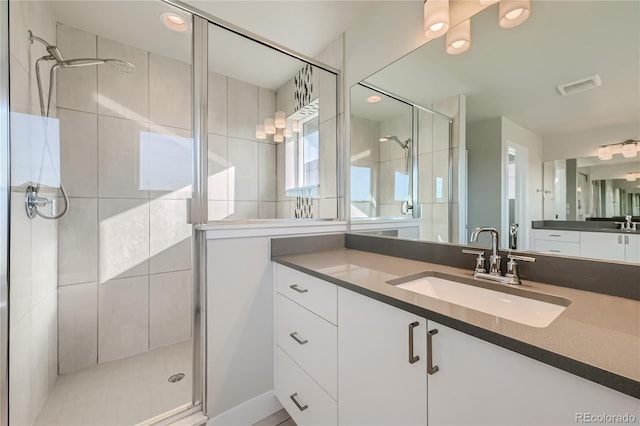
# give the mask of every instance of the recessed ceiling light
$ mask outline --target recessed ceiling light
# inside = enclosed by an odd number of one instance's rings
[[[191,23],[183,17],[175,13],[171,12],[165,12],[160,15],[161,22],[169,29],[176,32],[185,33],[189,31],[191,27]]]
[[[382,98],[380,96],[376,95],[371,95],[373,96],[370,96],[366,99],[368,103],[376,103],[380,102]]]

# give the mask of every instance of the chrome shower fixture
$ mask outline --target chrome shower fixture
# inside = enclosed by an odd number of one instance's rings
[[[115,70],[129,74],[135,70],[135,66],[128,62],[117,59],[83,58],[65,59],[59,48],[43,39],[34,35],[31,30],[27,30],[28,40],[32,45],[35,40],[44,46],[48,54],[36,60],[35,68],[41,115],[43,119],[43,126],[47,127],[44,118],[49,117],[54,77],[57,70],[62,69],[92,66],[106,65]],[[69,198],[60,179],[60,190],[65,202],[65,207],[59,214],[55,212],[56,204],[55,200],[50,200],[44,197],[39,196],[40,183],[28,187],[25,197],[25,207],[29,218],[33,218],[37,215],[45,219],[58,219],[65,215],[69,208]],[[49,85],[46,108],[40,71],[41,63],[48,61],[55,61],[49,72]],[[45,144],[43,144],[43,151],[40,172],[40,178],[44,167],[45,151],[48,147],[48,142],[45,131]],[[39,211],[39,207],[51,206],[52,215],[47,215]]]
[[[411,142],[411,138],[409,138],[405,141],[404,142],[400,141],[398,137],[394,135],[388,135],[383,137],[382,137],[378,140],[381,142],[386,142],[390,140],[392,140],[396,142],[400,147],[406,150],[408,150]]]

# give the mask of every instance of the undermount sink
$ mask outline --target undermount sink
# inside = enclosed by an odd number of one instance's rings
[[[426,271],[421,273],[388,281],[388,284],[427,296],[533,327],[544,328],[548,326],[570,305],[571,301],[561,297],[532,292],[519,288],[507,287],[501,284],[491,284],[432,271]]]

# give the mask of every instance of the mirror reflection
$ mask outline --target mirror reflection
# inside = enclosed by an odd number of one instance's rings
[[[554,2],[534,2],[529,20],[517,27],[505,30],[498,25],[498,6],[489,6],[471,18],[471,47],[461,55],[447,55],[444,37],[433,40],[366,79],[364,83],[420,106],[433,106],[447,99],[457,99],[459,104],[453,121],[454,142],[460,154],[451,156],[450,168],[452,192],[448,212],[415,210],[420,238],[434,240],[433,233],[423,232],[423,223],[430,213],[432,223],[439,222],[444,214],[450,226],[444,242],[468,244],[471,232],[478,226],[492,226],[500,231],[500,247],[545,252],[561,255],[609,258],[620,261],[640,262],[640,229],[639,221],[640,161],[637,154],[640,149],[640,31],[637,22],[640,6],[637,2],[558,1]],[[434,188],[432,178],[439,161],[429,167],[418,160],[415,169],[417,203],[425,187]],[[608,257],[592,249],[597,246],[618,254]],[[478,244],[487,246],[481,238]]]

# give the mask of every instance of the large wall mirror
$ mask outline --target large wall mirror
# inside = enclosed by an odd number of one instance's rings
[[[489,6],[471,18],[471,48],[461,55],[448,55],[444,37],[431,41],[369,77],[351,89],[352,193],[364,197],[357,168],[362,166],[361,152],[377,152],[378,201],[397,187],[402,176],[396,172],[404,161],[402,144],[410,138],[413,169],[406,174],[415,177],[410,191],[416,230],[410,237],[442,242],[469,244],[470,234],[477,226],[492,226],[499,230],[501,248],[640,263],[640,76],[640,2],[621,1],[533,1],[530,19],[513,29],[502,29],[498,24],[498,5]],[[352,217],[403,217],[402,203],[398,200],[389,208],[371,209],[371,190],[368,211],[352,202]],[[390,141],[382,127],[397,118],[400,128],[413,130]],[[388,105],[405,102],[404,109],[414,113],[401,119]],[[383,149],[396,154],[389,166],[383,172]],[[437,142],[438,128],[448,130],[447,145]],[[437,201],[434,194],[441,189],[449,196]],[[448,232],[434,232],[434,227],[444,223]],[[367,104],[367,98],[378,94],[381,101]],[[447,154],[436,159],[438,145]],[[429,152],[431,161],[420,161]]]

